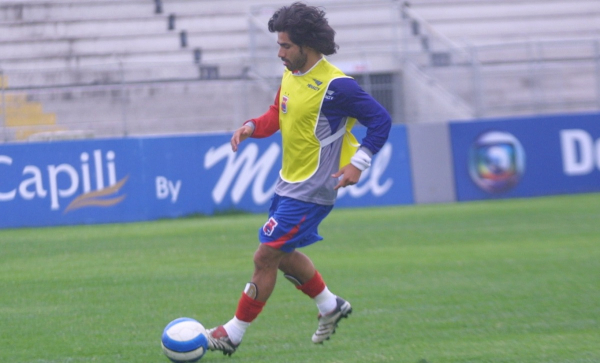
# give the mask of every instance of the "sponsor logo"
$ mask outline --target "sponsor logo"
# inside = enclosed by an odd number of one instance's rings
[[[278,224],[276,220],[272,217],[270,217],[268,221],[263,225],[263,231],[265,235],[270,236],[272,235],[274,231]]]
[[[212,199],[218,205],[224,201],[229,191],[232,200],[235,204],[239,203],[250,188],[253,202],[257,205],[261,205],[269,201],[273,195],[277,180],[272,175],[273,169],[277,167],[281,149],[277,143],[273,143],[261,154],[258,147],[255,143],[250,143],[244,148],[235,153],[231,149],[231,145],[227,143],[217,148],[212,148],[205,154],[204,163],[205,170],[211,169],[222,161],[226,163],[223,171],[212,192]],[[338,191],[338,199],[343,197],[347,194],[353,198],[359,198],[370,193],[377,197],[383,196],[390,190],[393,184],[393,178],[382,179],[391,161],[392,155],[392,147],[391,143],[386,143],[380,151],[373,159],[371,167],[363,172],[359,183],[350,187],[343,188]],[[271,184],[266,180],[274,180]]]
[[[61,200],[75,196],[79,192],[83,192],[71,201],[67,206],[64,213],[85,207],[109,207],[120,203],[125,199],[126,195],[117,195],[128,180],[127,176],[118,181],[116,175],[115,152],[109,151],[103,154],[102,150],[94,150],[92,160],[87,152],[80,153],[81,164],[77,167],[67,163],[47,165],[43,167],[35,165],[26,165],[21,172],[22,178],[11,188],[0,190],[0,202],[12,201],[18,198],[29,200],[37,198],[44,199],[50,197],[50,209],[54,211],[59,210],[61,205]],[[13,158],[7,155],[0,155],[0,167],[11,167],[13,163]],[[105,188],[105,171],[107,175],[109,185]],[[92,184],[95,184],[95,190],[92,190]]]
[[[334,96],[335,91],[331,90],[327,90],[329,91],[326,91],[326,94],[324,98],[327,100],[332,100],[334,99],[333,94]]]
[[[116,196],[127,181],[129,176],[127,176],[120,180],[115,184],[109,187],[99,190],[83,194],[75,198],[65,209],[64,213],[81,208],[94,206],[99,207],[109,207],[120,203],[125,199],[126,195]]]
[[[212,191],[212,199],[218,205],[222,203],[231,188],[231,199],[236,204],[240,202],[249,187],[252,186],[252,199],[255,204],[261,205],[270,200],[275,190],[275,181],[271,185],[265,186],[267,180],[278,159],[281,149],[277,143],[271,143],[267,150],[261,156],[258,147],[255,143],[249,143],[247,146],[235,153],[231,150],[230,144],[226,143],[217,148],[212,148],[205,154],[204,163],[205,170],[211,169],[222,161],[225,161],[225,166],[221,175]]]
[[[306,85],[309,86],[307,87],[316,91],[319,91],[320,89],[320,88],[311,84]]]
[[[593,172],[594,168],[600,169],[600,138],[596,140],[586,131],[581,129],[569,129],[560,131],[561,150],[562,156],[564,174],[570,176],[580,176],[589,174]]]
[[[511,134],[506,132],[490,131],[479,136],[471,146],[469,154],[469,173],[471,178],[476,185],[483,190],[490,193],[500,193],[510,190],[518,184],[525,170],[525,155],[523,147],[518,140]]]
[[[287,113],[287,105],[289,98],[288,96],[284,95],[282,96],[281,105],[281,109],[283,113]]]
[[[323,82],[313,78],[313,80],[317,86],[321,86],[321,85]]]

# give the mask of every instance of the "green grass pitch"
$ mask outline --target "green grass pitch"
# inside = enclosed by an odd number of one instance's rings
[[[316,306],[280,275],[275,291],[259,318],[251,325],[238,351],[231,358],[209,351],[201,362],[384,362],[437,363],[468,362],[529,363],[600,362],[600,194],[581,195],[451,204],[358,209],[335,209],[319,229],[325,240],[303,250],[312,258],[333,292],[351,301],[355,313],[341,323],[335,336],[323,345],[312,345],[310,338],[316,327]],[[209,328],[227,321],[233,316],[237,301],[253,269],[252,256],[257,244],[257,230],[265,220],[265,215],[234,215],[125,224],[31,229],[0,230],[0,362],[22,363],[137,362],[142,363],[167,362],[160,349],[160,336],[165,325],[174,318],[185,316],[196,318]]]

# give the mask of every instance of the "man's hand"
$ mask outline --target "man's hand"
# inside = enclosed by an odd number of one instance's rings
[[[356,184],[359,180],[362,172],[352,164],[348,164],[342,168],[336,173],[331,176],[334,178],[339,178],[339,183],[334,187],[335,191],[341,187],[344,187]]]
[[[253,127],[246,125],[244,125],[235,131],[230,141],[231,145],[233,151],[236,152],[240,143],[252,135],[253,131]]]

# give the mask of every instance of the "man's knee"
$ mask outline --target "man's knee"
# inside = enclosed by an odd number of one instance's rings
[[[281,260],[285,253],[281,251],[271,247],[267,245],[261,244],[254,254],[254,264],[257,269],[277,269]]]

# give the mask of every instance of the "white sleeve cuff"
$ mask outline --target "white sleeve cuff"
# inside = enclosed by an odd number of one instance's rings
[[[352,157],[350,161],[352,165],[353,165],[361,171],[363,171],[369,167],[370,167],[371,161],[371,157],[368,153],[361,149],[359,149]]]
[[[252,131],[254,131],[256,127],[256,126],[253,120],[249,120],[245,122],[244,121],[243,126],[247,126],[251,127]]]

